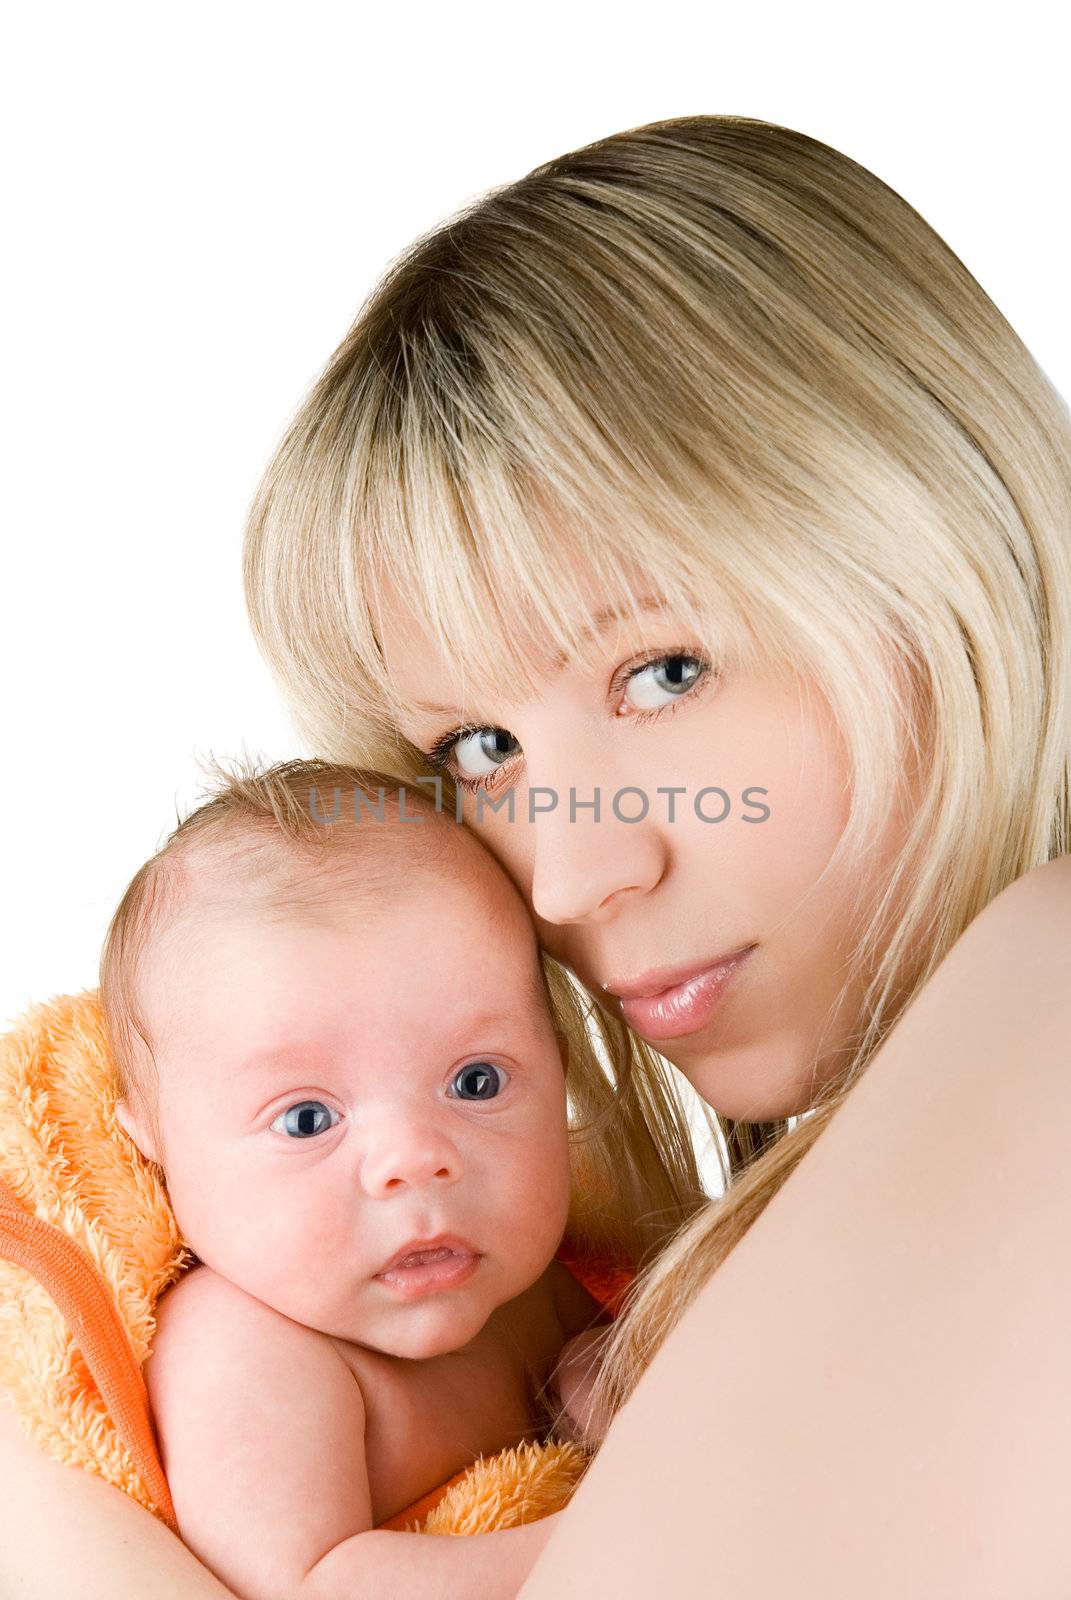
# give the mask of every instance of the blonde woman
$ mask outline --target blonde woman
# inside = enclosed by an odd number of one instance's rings
[[[641,126],[563,156],[483,198],[416,243],[385,275],[288,429],[256,497],[247,534],[246,586],[253,626],[306,738],[319,755],[442,782],[441,797],[498,855],[533,908],[544,944],[620,1037],[610,1065],[624,1104],[658,1052],[691,1080],[724,1137],[730,1184],[652,1262],[606,1356],[587,1415],[606,1442],[524,1584],[523,1595],[1000,1596],[1062,1593],[1071,1279],[1064,1242],[1071,1199],[1063,1132],[1071,1105],[1071,421],[1065,404],[969,272],[907,203],[852,160],[801,133],[749,119],[707,116]],[[99,1482],[39,1459],[4,1428],[4,1576],[27,1597],[69,1592],[206,1597],[226,1593],[163,1528]]]

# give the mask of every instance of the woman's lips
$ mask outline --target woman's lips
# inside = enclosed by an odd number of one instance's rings
[[[621,1011],[626,1021],[637,1033],[651,1040],[671,1039],[696,1032],[712,1018],[736,972],[745,964],[755,946],[727,956],[658,993],[620,998]]]
[[[473,1276],[481,1256],[459,1242],[455,1244],[429,1245],[412,1249],[375,1275],[375,1280],[384,1284],[403,1298],[410,1299],[460,1286]]]

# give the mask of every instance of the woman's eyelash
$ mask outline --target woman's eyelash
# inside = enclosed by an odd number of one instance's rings
[[[675,659],[686,658],[700,663],[700,671],[692,687],[675,702],[671,701],[660,707],[636,710],[631,720],[644,723],[675,709],[682,702],[693,698],[712,671],[710,662],[704,653],[693,648],[677,647],[647,658],[618,674],[611,686],[611,693],[621,692],[632,678],[652,667],[662,666]],[[491,729],[491,725],[467,724],[451,729],[441,736],[424,755],[431,766],[449,771],[453,782],[462,788],[474,791],[491,786],[495,781],[493,773],[471,778],[450,768],[450,758],[454,745],[469,734]]]
[[[449,731],[440,738],[425,754],[427,761],[434,767],[446,767],[452,747],[461,738],[470,733],[478,731],[478,727],[483,725],[465,725]]]

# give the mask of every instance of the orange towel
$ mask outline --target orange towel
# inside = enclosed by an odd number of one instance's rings
[[[28,1269],[58,1305],[116,1427],[168,1526],[177,1533],[177,1521],[159,1455],[142,1371],[108,1284],[79,1244],[61,1229],[26,1212],[9,1186],[0,1179],[0,1256]]]

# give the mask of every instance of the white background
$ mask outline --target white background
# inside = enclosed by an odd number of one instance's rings
[[[196,794],[198,754],[251,752],[272,760],[299,753],[247,631],[238,579],[242,519],[256,479],[286,421],[389,258],[464,201],[574,146],[657,118],[722,111],[787,123],[839,147],[895,187],[935,226],[987,290],[1064,395],[1071,393],[1066,64],[1036,5],[1016,5],[991,32],[970,7],[765,5],[740,12],[662,2],[642,9],[571,4],[410,6],[23,4],[3,39],[0,96],[5,167],[2,398],[3,405],[0,860],[3,901],[0,1027],[33,1000],[95,984],[100,939],[122,887]]]

